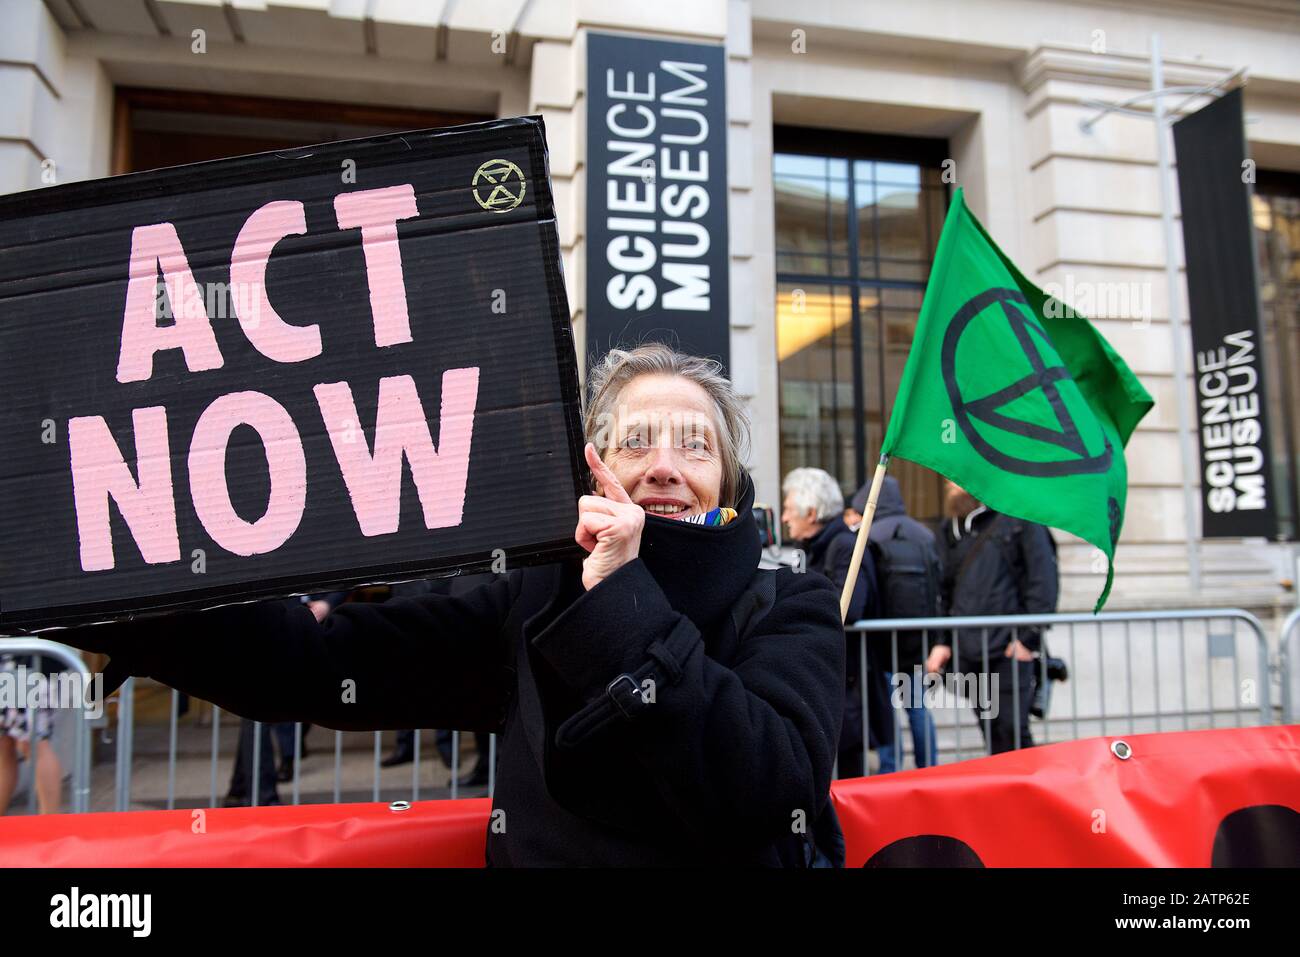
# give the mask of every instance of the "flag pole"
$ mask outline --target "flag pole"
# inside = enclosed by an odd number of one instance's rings
[[[876,510],[878,498],[886,472],[889,459],[888,455],[882,453],[874,474],[856,539],[849,569],[840,600],[842,622],[846,623],[849,606],[857,580],[874,515]]]

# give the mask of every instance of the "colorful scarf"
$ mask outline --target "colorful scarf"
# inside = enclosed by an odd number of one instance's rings
[[[687,516],[680,521],[707,526],[721,526],[726,524],[736,517],[737,513],[736,509],[728,507],[719,507],[702,514]]]

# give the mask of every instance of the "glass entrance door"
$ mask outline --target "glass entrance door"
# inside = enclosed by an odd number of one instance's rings
[[[838,479],[847,500],[870,478],[906,359],[947,204],[947,187],[942,180],[942,163],[948,152],[945,141],[866,136],[782,127],[776,131],[774,166],[776,221],[777,322],[781,423],[781,475],[799,466],[820,466]],[[932,472],[902,461],[891,464],[891,473],[899,479],[911,514],[919,518],[938,518],[942,499],[940,479]]]

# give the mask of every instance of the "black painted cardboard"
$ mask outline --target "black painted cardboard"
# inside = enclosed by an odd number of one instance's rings
[[[541,117],[520,118],[388,135],[115,177],[0,197],[0,627],[32,629],[178,607],[206,606],[453,572],[510,568],[572,554],[581,458],[580,399]],[[435,446],[439,448],[442,382],[448,369],[479,369],[463,509],[458,525],[427,529],[409,462],[403,457],[398,528],[381,534],[363,535],[313,388],[348,382],[359,419],[354,440],[373,450],[380,379],[411,377]],[[196,512],[189,474],[192,439],[200,416],[222,396],[258,392],[285,409],[302,442],[305,488],[301,519],[280,547],[258,554],[237,555],[217,541]],[[102,418],[134,480],[138,482],[133,410],[165,408],[179,558],[147,563],[116,502],[108,504],[114,567],[86,570],[73,485],[69,420]],[[190,372],[181,348],[157,351],[148,380],[118,381],[134,228],[173,223],[220,351],[221,367]],[[321,353],[299,361],[275,361],[255,349],[238,315],[257,311],[248,288],[230,286],[232,248],[251,213],[270,202],[302,202],[306,233],[282,237],[271,249],[265,272],[266,301],[287,325],[320,327]],[[339,228],[336,195],[411,185],[419,215],[395,221],[411,341],[377,346],[361,228]],[[231,430],[224,468],[231,506],[242,522],[255,523],[268,508],[270,481],[262,439],[243,424]],[[187,300],[181,282],[153,307],[159,326],[169,325]],[[83,439],[78,462],[90,462]]]

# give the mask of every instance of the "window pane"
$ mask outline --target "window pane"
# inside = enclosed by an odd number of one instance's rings
[[[855,181],[854,187],[855,195],[855,203],[860,217],[870,218],[876,201],[876,185],[869,181]]]
[[[894,395],[914,337],[918,314],[915,310],[883,309],[883,318],[887,356],[886,365],[888,380],[888,395]]]
[[[919,287],[908,288],[884,287],[879,290],[879,298],[886,309],[909,309],[915,312],[919,312],[923,297],[923,290]]]
[[[947,212],[947,202],[946,189],[925,189],[922,195],[925,209],[927,256],[932,258],[937,246]]]
[[[878,269],[876,261],[877,256],[875,207],[876,199],[876,189],[874,184],[868,181],[857,181],[855,185],[855,209],[857,221],[857,236],[859,260],[859,274],[864,278],[876,278]],[[859,166],[871,166],[860,162]]]
[[[776,258],[776,266],[778,273],[793,273],[803,275],[813,275],[822,276],[830,274],[832,267],[829,257],[804,255],[793,253],[784,253],[778,252]]]
[[[828,271],[826,256],[830,253],[828,230],[828,213],[830,205],[826,181],[784,176],[779,176],[775,178],[776,246],[779,261],[784,254],[787,258],[778,264],[778,270],[805,273],[824,273]]]
[[[782,477],[795,467],[811,466],[825,469],[838,478],[844,474],[853,480],[854,440],[853,362],[850,293],[846,288],[822,285],[803,287],[788,283],[778,284],[777,325],[781,413],[780,465]]]
[[[912,164],[884,163],[875,163],[875,180],[879,183],[897,184],[915,187],[919,188],[921,180],[920,166]]]
[[[1292,182],[1257,186],[1252,209],[1258,245],[1262,331],[1261,353],[1267,364],[1266,385],[1272,445],[1274,496],[1279,522],[1279,533],[1289,539],[1300,537],[1296,511],[1296,486],[1300,471],[1300,394],[1293,372],[1300,360],[1300,177],[1289,178]]]
[[[920,290],[912,290],[885,288],[880,291],[883,307],[881,311],[884,333],[885,373],[885,407],[888,414],[892,414],[902,376],[915,334],[921,298]],[[889,472],[898,480],[909,514],[922,521],[938,520],[942,512],[942,477],[930,470],[904,460],[891,460]],[[936,432],[943,427],[943,423],[933,423]]]
[[[862,336],[862,354],[859,366],[863,382],[864,407],[862,414],[866,427],[866,455],[868,474],[863,476],[863,481],[868,480],[880,453],[880,448],[884,435],[883,399],[884,391],[881,372],[880,330],[881,312],[880,290],[874,287],[863,286],[858,295]]]
[[[940,169],[915,163],[882,162],[871,158],[803,157],[781,154],[773,165],[777,197],[777,324],[781,413],[781,471],[809,464],[834,474],[847,497],[869,478],[887,423],[885,411],[893,400],[911,344],[921,300],[948,201]],[[942,480],[927,469],[900,462],[890,468],[901,480],[913,515],[938,518]],[[854,353],[852,307],[855,297],[859,308],[860,349]],[[799,275],[843,278],[843,283],[810,282]],[[865,448],[856,448],[858,427],[865,432]],[[857,245],[857,257],[851,257],[850,236]],[[879,279],[907,285],[877,286]]]
[[[832,256],[843,257],[842,271],[836,271],[836,275],[848,276],[848,267],[847,258],[849,254],[848,234],[849,214],[849,193],[847,181],[829,183],[828,196],[829,208],[827,222]]]
[[[877,214],[879,219],[880,257],[898,260],[919,260],[926,257],[928,250],[924,250],[925,229],[921,212],[921,194],[919,188],[912,189],[896,186],[879,186],[878,191]]]
[[[794,154],[783,154],[779,153],[774,155],[774,172],[778,175],[788,175],[810,177],[823,181],[827,176],[827,159],[823,157]]]
[[[930,266],[929,262],[919,261],[895,261],[882,259],[880,263],[880,279],[898,280],[923,283],[928,273]]]

